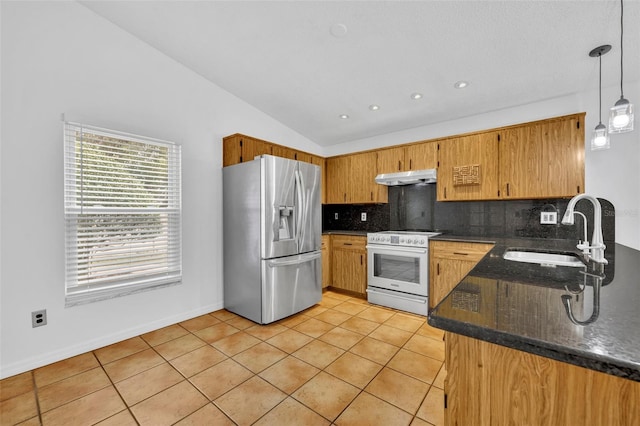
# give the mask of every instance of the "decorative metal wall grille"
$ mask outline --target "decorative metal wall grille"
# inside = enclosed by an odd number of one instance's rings
[[[474,165],[454,166],[453,169],[453,186],[468,185],[480,185],[480,167],[479,163]]]

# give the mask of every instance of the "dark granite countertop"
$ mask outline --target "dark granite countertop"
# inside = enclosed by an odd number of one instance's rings
[[[327,230],[322,232],[323,235],[343,235],[362,236],[367,236],[368,231],[359,231],[339,230]]]
[[[491,242],[496,245],[429,315],[428,323],[432,326],[456,333],[640,382],[640,251],[610,241],[604,254],[609,264],[603,267],[592,263],[583,268],[559,266],[549,267],[506,260],[502,256],[508,248],[531,248],[578,253],[575,241],[546,239],[467,237],[441,235],[433,239],[453,241]]]

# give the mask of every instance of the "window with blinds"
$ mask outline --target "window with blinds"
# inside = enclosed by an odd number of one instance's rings
[[[65,157],[64,166],[66,288],[66,306],[124,295],[151,288],[179,283],[182,275],[181,242],[181,149],[177,144],[84,125],[65,122],[64,127]]]

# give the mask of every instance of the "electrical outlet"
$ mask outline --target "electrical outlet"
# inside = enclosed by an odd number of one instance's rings
[[[339,216],[337,212],[335,213],[334,214],[334,219],[337,220],[338,220]]]
[[[366,212],[362,212],[361,215],[361,221],[366,221],[367,219],[367,214]]]
[[[557,212],[541,212],[540,221],[541,224],[557,224]]]
[[[43,326],[47,324],[47,320],[46,309],[42,309],[44,310],[33,311],[31,314],[32,320],[32,326],[33,328]]]

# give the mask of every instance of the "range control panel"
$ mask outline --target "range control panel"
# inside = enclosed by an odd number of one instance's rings
[[[416,232],[394,231],[388,231],[384,232],[368,233],[367,238],[368,244],[375,244],[399,246],[414,247],[422,247],[427,248],[429,238],[440,234],[439,233],[433,232]]]

